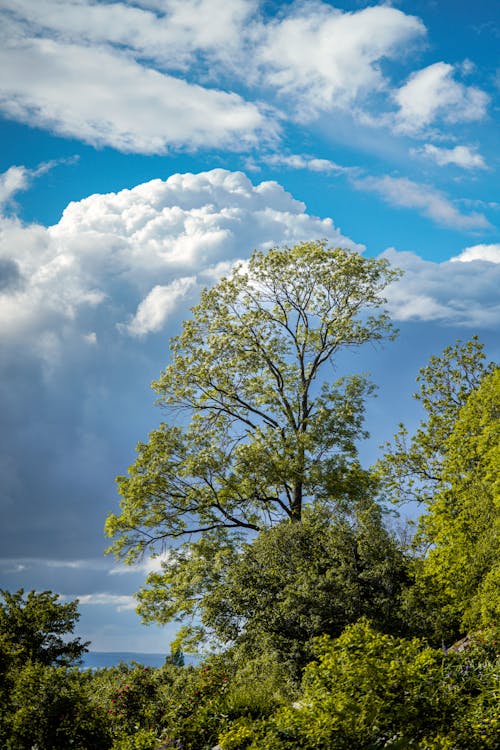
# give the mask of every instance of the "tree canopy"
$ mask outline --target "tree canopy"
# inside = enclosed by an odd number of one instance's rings
[[[464,629],[489,626],[498,621],[500,612],[500,367],[484,376],[478,388],[471,392],[459,413],[453,429],[446,443],[441,482],[430,510],[421,517],[419,539],[430,546],[422,574],[430,579],[428,584],[446,591],[445,604],[447,613],[459,618]]]
[[[428,364],[420,370],[417,379],[420,388],[413,397],[420,401],[426,414],[412,438],[402,423],[392,443],[387,444],[384,456],[378,463],[377,470],[390,500],[398,502],[416,501],[431,506],[435,493],[443,481],[443,465],[447,448],[447,441],[453,431],[460,412],[471,392],[478,388],[484,376],[494,368],[493,363],[485,364],[484,346],[474,335],[470,340],[464,343],[460,341],[445,348],[441,355],[431,357]]]
[[[1,600],[0,605],[0,646],[4,660],[18,665],[30,662],[46,665],[57,665],[68,666],[79,662],[88,645],[79,638],[69,640],[65,637],[72,632],[79,618],[78,601],[63,603],[58,601],[59,596],[49,591],[38,592],[30,591],[26,596],[23,588],[14,593],[0,589]]]
[[[497,621],[500,610],[498,551],[500,527],[499,471],[500,461],[499,407],[500,399],[500,370],[492,363],[486,365],[482,344],[474,336],[470,341],[447,347],[440,356],[434,356],[419,374],[420,391],[415,395],[424,405],[426,416],[411,439],[403,425],[377,467],[385,498],[400,503],[416,500],[423,504],[414,541],[414,561],[415,585],[409,589],[406,605],[412,626],[419,633],[437,641],[451,642],[472,627],[488,626]]]
[[[357,442],[363,435],[364,400],[372,387],[364,374],[332,379],[336,357],[344,349],[382,340],[395,334],[384,309],[383,289],[399,274],[384,260],[368,259],[355,252],[329,247],[322,240],[257,253],[210,289],[205,290],[180,335],[171,341],[171,362],[153,385],[170,419],[150,434],[148,443],[138,444],[138,455],[127,476],[118,477],[122,513],[108,516],[106,532],[115,538],[110,550],[131,563],[147,550],[158,551],[162,544],[170,547],[170,562],[165,568],[165,590],[171,592],[163,603],[166,620],[196,607],[197,596],[192,589],[194,573],[190,545],[205,544],[212,549],[213,560],[224,549],[285,519],[300,522],[305,504],[312,501],[347,503],[365,495],[368,479],[357,462]],[[182,562],[183,576],[173,560]]]

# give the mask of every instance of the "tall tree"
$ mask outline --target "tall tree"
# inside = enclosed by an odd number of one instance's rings
[[[155,619],[190,612],[198,599],[194,591],[191,544],[211,544],[214,559],[221,549],[286,518],[300,522],[305,502],[321,497],[341,502],[364,490],[364,478],[357,461],[356,441],[363,435],[364,400],[371,387],[365,376],[355,375],[330,381],[336,357],[341,350],[381,340],[394,334],[387,314],[379,308],[384,304],[383,289],[399,274],[384,260],[366,259],[355,252],[331,248],[324,242],[310,242],[253,254],[247,264],[240,264],[231,275],[204,292],[179,336],[171,342],[171,362],[153,386],[171,419],[151,433],[148,444],[138,444],[138,456],[127,477],[118,477],[122,513],[108,517],[105,531],[116,539],[110,549],[130,563],[147,550],[157,551],[162,543],[170,545],[170,565],[165,568],[165,587],[170,593]],[[173,560],[181,561],[184,573],[172,578]]]

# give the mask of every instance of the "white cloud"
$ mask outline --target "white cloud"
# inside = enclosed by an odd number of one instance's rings
[[[179,302],[196,284],[196,277],[183,277],[163,286],[157,284],[138,306],[137,311],[131,321],[126,327],[131,336],[143,336],[151,332],[157,332],[163,328],[170,313],[175,309]]]
[[[445,262],[439,263],[425,260],[410,252],[399,252],[392,248],[385,251],[382,256],[404,271],[402,278],[388,289],[388,308],[394,320],[436,321],[444,324],[464,326],[468,328],[497,328],[500,317],[500,257],[486,274],[480,252],[476,258],[469,257],[467,264],[453,261],[464,260],[463,253]]]
[[[36,178],[48,172],[58,165],[74,163],[77,157],[72,157],[68,159],[59,159],[41,163],[36,169],[29,169],[24,166],[12,166],[5,172],[0,175],[0,212],[5,209],[5,205],[12,201],[13,197],[19,192],[28,189],[32,181]]]
[[[256,53],[263,68],[264,81],[288,97],[292,96],[294,108],[299,101],[299,116],[310,116],[322,110],[350,107],[360,97],[384,88],[386,83],[379,64],[384,59],[399,57],[408,43],[425,35],[425,28],[420,20],[388,6],[371,7],[352,13],[344,13],[324,3],[301,3],[287,16],[269,23],[265,30],[264,43]]]
[[[461,145],[450,148],[437,147],[431,144],[426,144],[415,153],[420,153],[434,160],[440,166],[445,166],[451,164],[467,169],[485,169],[486,165],[482,156],[474,149]]]
[[[169,563],[172,558],[170,550],[165,552],[154,556],[148,556],[132,565],[119,564],[113,567],[109,572],[110,575],[116,575],[141,574],[144,576],[148,575],[153,572],[161,572],[164,566]]]
[[[468,247],[463,250],[461,254],[451,259],[453,261],[460,262],[483,261],[500,264],[500,243],[494,244],[480,244]]]
[[[329,159],[317,158],[311,156],[296,154],[282,154],[276,153],[265,157],[262,160],[274,166],[282,166],[293,169],[305,169],[313,172],[334,173],[339,174],[351,172],[355,168],[342,166]]]
[[[29,180],[28,179],[28,171],[25,167],[17,166],[12,166],[4,173],[0,175],[0,209],[7,203],[9,202],[16,193],[27,188]]]
[[[258,133],[266,129],[264,118],[254,104],[246,103],[239,95],[205,88],[143,66],[122,53],[104,48],[92,48],[46,39],[26,38],[7,46],[0,47],[0,69],[6,72],[0,82],[0,107],[9,117],[54,131],[61,135],[74,137],[97,146],[108,145],[125,152],[162,153],[172,146],[241,148],[254,141]]]
[[[437,62],[411,75],[407,83],[393,95],[400,109],[397,115],[397,127],[404,133],[415,134],[429,126],[438,118],[450,123],[480,120],[485,117],[489,97],[485,92],[474,86],[466,86],[454,80],[454,66],[442,62]]]
[[[90,594],[76,595],[64,598],[73,600],[77,599],[80,606],[92,605],[103,606],[112,606],[119,612],[126,610],[135,610],[137,606],[137,601],[134,596],[128,595],[122,595],[110,593],[94,593]]]
[[[415,182],[406,178],[397,178],[386,175],[380,177],[369,176],[355,179],[351,182],[356,188],[378,193],[390,205],[415,209],[438,224],[464,230],[485,229],[491,226],[484,215],[476,212],[464,214],[440,191],[429,185]]]
[[[3,219],[0,237],[0,287],[5,291],[0,296],[0,339],[15,350],[22,345],[55,367],[65,355],[65,346],[80,346],[89,358],[99,344],[116,336],[117,330],[139,337],[164,328],[170,316],[188,308],[199,287],[225,267],[248,255],[253,248],[265,248],[285,242],[291,244],[305,239],[327,237],[333,244],[363,249],[336,229],[331,219],[321,219],[307,214],[304,204],[296,200],[275,182],[263,182],[254,186],[244,174],[218,169],[198,174],[176,174],[163,181],[158,179],[118,193],[98,194],[67,206],[59,223],[47,229],[37,225],[24,226],[17,220]]]
[[[386,5],[365,8],[355,12],[343,12],[326,3],[312,0],[281,7],[272,19],[263,13],[260,0],[168,0],[136,3],[82,0],[3,0],[0,16],[0,108],[8,117],[67,136],[74,137],[97,146],[108,145],[125,152],[162,153],[169,148],[221,147],[239,149],[278,138],[277,114],[270,105],[247,101],[231,91],[258,91],[271,98],[278,94],[280,105],[291,119],[307,118],[339,108],[352,112],[377,92],[389,90],[389,82],[381,67],[386,59],[401,59],[413,41],[421,40],[427,32],[421,20]]]
[[[233,0],[229,3],[224,0],[161,0],[155,3],[95,2],[91,0],[38,0],[37,4],[29,0],[3,0],[2,5],[18,18],[26,22],[40,34],[51,35],[66,42],[117,46],[127,49],[135,55],[172,68],[184,69],[198,52],[209,52],[218,57],[233,55],[239,44],[242,28],[250,13],[255,10],[256,4],[253,0]]]

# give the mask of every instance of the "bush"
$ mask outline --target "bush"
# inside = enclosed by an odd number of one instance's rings
[[[223,750],[341,750],[390,748],[394,750],[477,750],[481,747],[493,750],[499,746],[498,709],[498,650],[493,636],[475,640],[467,651],[445,655],[442,651],[429,648],[419,639],[408,640],[378,633],[363,619],[349,628],[336,640],[324,636],[316,641],[317,661],[310,663],[305,670],[300,700],[279,710],[267,720],[237,719],[218,739]]]
[[[13,682],[7,724],[6,750],[31,750],[35,747],[41,750],[60,750],[65,747],[75,750],[107,750],[112,744],[105,717],[89,699],[89,683],[92,679],[90,673],[81,673],[76,669],[45,666],[39,663],[28,663],[18,674]]]

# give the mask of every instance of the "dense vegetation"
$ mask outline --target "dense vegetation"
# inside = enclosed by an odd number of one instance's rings
[[[77,618],[76,602],[61,604],[51,592],[3,594],[0,609],[0,745],[8,750],[157,750],[177,747],[186,750],[363,750],[417,748],[421,750],[494,750],[500,746],[498,635],[500,560],[500,368],[486,362],[478,339],[448,347],[419,372],[417,394],[426,415],[413,436],[403,425],[374,468],[364,469],[358,461],[357,442],[363,435],[363,406],[371,388],[366,376],[330,377],[339,351],[392,336],[381,292],[396,274],[386,264],[316,242],[254,255],[248,265],[206,292],[172,347],[172,361],[155,385],[168,416],[185,412],[185,421],[173,418],[153,432],[126,477],[119,478],[122,514],[107,519],[115,553],[132,564],[143,554],[171,544],[169,558],[138,595],[143,619],[182,624],[173,652],[160,670],[125,664],[91,673],[75,667],[87,644],[69,638]],[[412,499],[420,503],[421,514],[415,533],[394,533],[387,508]],[[183,666],[180,648],[213,650],[198,666]]]

